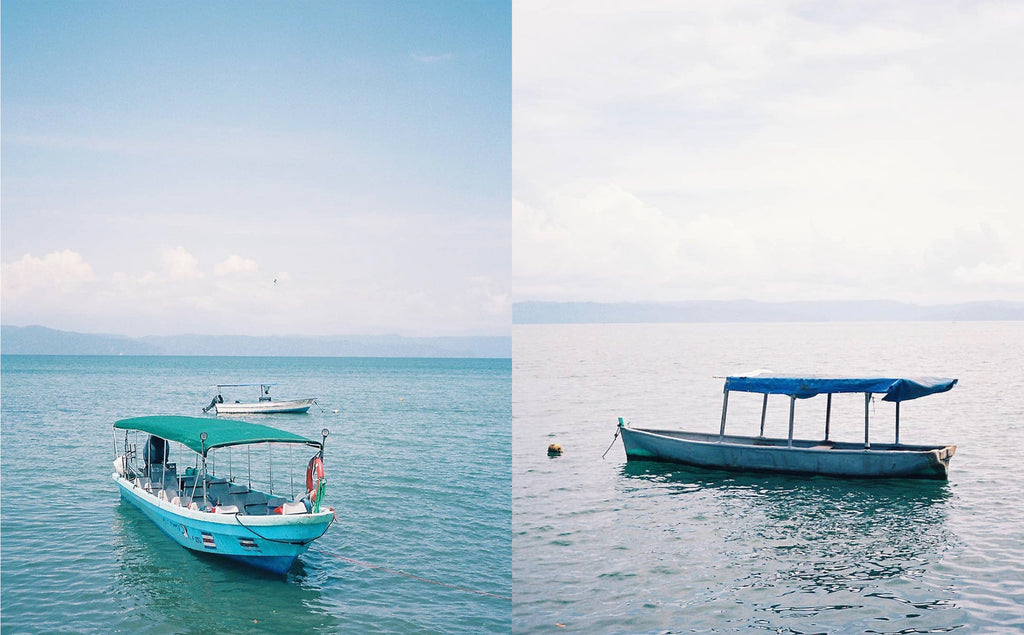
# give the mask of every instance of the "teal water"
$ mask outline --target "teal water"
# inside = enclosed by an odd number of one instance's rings
[[[511,601],[465,590],[511,597],[510,488],[510,361],[417,359],[3,356],[0,452],[2,503],[0,510],[0,620],[3,632],[403,632],[488,633],[510,631]],[[317,396],[326,413],[314,407],[309,414],[246,417],[314,438],[324,426],[332,430],[326,446],[327,503],[338,511],[338,520],[283,579],[180,548],[120,496],[111,478],[113,455],[112,422],[123,417],[157,413],[197,415],[210,400],[212,383],[276,380],[276,397]],[[436,584],[350,563],[352,559],[449,585]]]
[[[1024,633],[1024,323],[1012,323],[531,325],[514,327],[513,400],[513,631],[523,633]],[[901,441],[957,443],[948,482],[867,481],[732,474],[650,462],[626,462],[619,440],[602,461],[620,415],[638,426],[719,431],[723,376],[761,368],[782,373],[932,375],[959,377],[959,383],[951,392],[905,403],[901,409]],[[833,439],[863,441],[863,396],[833,399]],[[760,421],[761,395],[734,394],[729,401],[729,432],[757,435]],[[796,436],[821,438],[825,400],[797,402]],[[766,435],[787,436],[788,400],[770,401]],[[892,404],[875,402],[872,439],[892,440]],[[555,441],[564,447],[563,457],[548,458],[545,447]]]

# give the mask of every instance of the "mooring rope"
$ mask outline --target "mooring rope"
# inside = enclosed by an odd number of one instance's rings
[[[241,513],[235,513],[234,516],[238,524],[251,533],[266,541],[284,544],[303,545],[309,544],[322,537],[337,518],[336,514],[330,521],[321,534],[313,538],[306,540],[278,540],[264,536],[255,531],[252,527],[244,524],[240,518]]]
[[[442,582],[410,574],[404,572],[342,556],[332,552],[320,549],[309,549],[312,551],[320,553],[357,565],[390,573],[412,579],[469,593],[512,601],[511,597],[496,594]]]
[[[619,430],[617,427],[612,441],[602,456],[602,461],[607,454],[611,449],[617,439],[619,435]]]

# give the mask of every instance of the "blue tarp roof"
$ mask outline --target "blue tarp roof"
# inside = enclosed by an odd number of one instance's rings
[[[798,377],[769,375],[759,375],[750,377],[726,377],[725,390],[773,394],[783,394],[800,398],[809,398],[820,394],[839,393],[865,393],[884,394],[883,401],[900,402],[950,390],[957,383],[957,379],[927,377],[905,378],[853,378],[810,376]]]

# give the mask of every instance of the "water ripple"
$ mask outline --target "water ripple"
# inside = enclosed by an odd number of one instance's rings
[[[4,632],[157,633],[247,632],[508,632],[511,603],[366,569],[316,551],[303,555],[284,579],[180,548],[131,505],[121,502],[111,478],[113,420],[141,412],[196,413],[209,399],[205,387],[226,376],[255,377],[271,375],[298,394],[317,394],[327,410],[340,408],[342,415],[315,412],[305,416],[270,418],[267,422],[305,435],[327,425],[333,432],[327,443],[328,497],[340,518],[315,548],[469,588],[510,596],[509,363],[499,360],[398,360],[211,358],[3,358],[2,375],[2,559],[0,589]]]
[[[517,326],[513,431],[515,629],[519,632],[632,633],[732,632],[815,633],[1024,632],[1024,467],[1006,449],[1024,444],[1020,405],[1024,400],[1024,380],[1017,371],[1024,354],[1024,324],[776,325],[655,325]],[[737,475],[648,462],[624,462],[620,444],[601,461],[619,415],[641,424],[717,432],[722,384],[712,377],[755,364],[780,370],[806,367],[806,359],[823,359],[816,372],[941,371],[960,376],[960,386],[942,399],[914,401],[901,435],[909,440],[948,439],[959,444],[949,482],[865,481]],[[761,400],[729,400],[739,434],[758,430]],[[854,410],[839,417],[834,409],[834,434],[863,432]],[[799,405],[797,434],[820,434],[811,406]],[[541,454],[554,438],[566,452],[554,462]],[[769,414],[768,426],[784,430],[786,423]]]

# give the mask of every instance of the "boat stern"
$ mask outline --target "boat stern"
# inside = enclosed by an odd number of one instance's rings
[[[936,449],[929,453],[928,462],[931,473],[931,477],[936,479],[947,480],[948,476],[950,461],[957,449],[957,445],[949,445]]]

